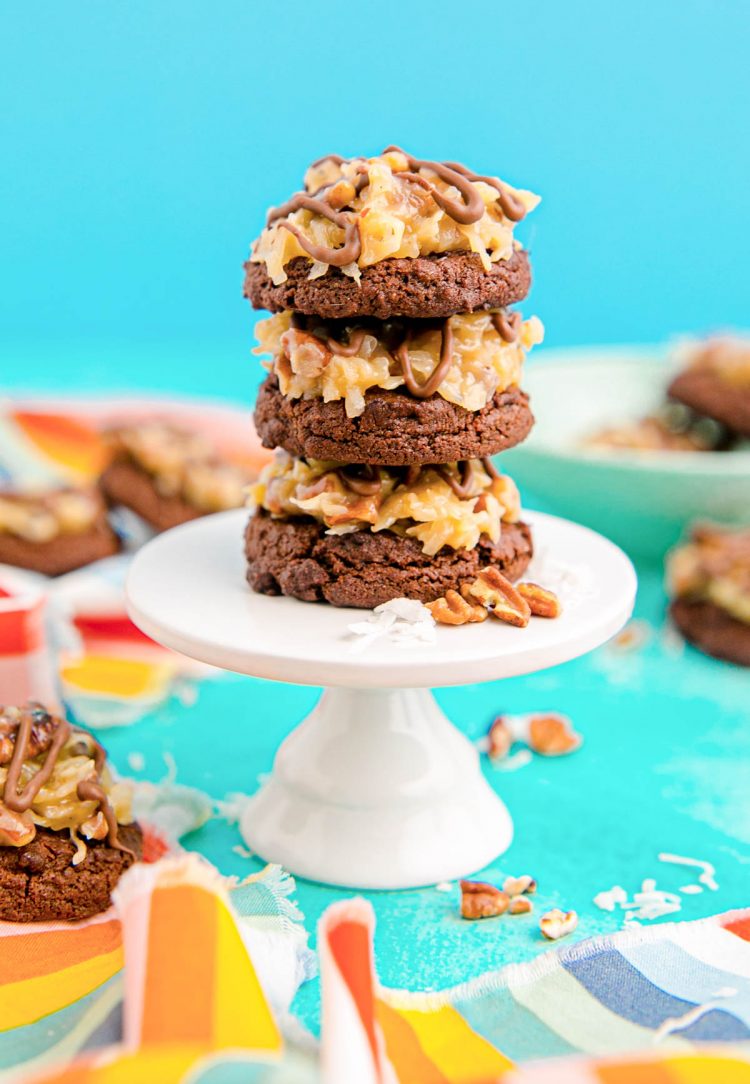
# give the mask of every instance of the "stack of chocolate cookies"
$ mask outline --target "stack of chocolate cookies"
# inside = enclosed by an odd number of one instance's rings
[[[254,488],[254,509],[245,537],[249,584],[258,592],[368,609],[401,596],[432,602],[491,564],[512,581],[522,574],[532,555],[531,531],[521,520],[518,492],[512,480],[498,472],[489,457],[523,441],[534,424],[527,397],[519,385],[526,351],[543,337],[541,323],[508,308],[526,297],[531,282],[528,256],[514,237],[514,228],[539,201],[536,196],[460,165],[416,159],[392,146],[374,158],[325,157],[309,167],[303,190],[272,211],[246,265],[245,294],[254,306],[275,314],[258,324],[259,352],[267,357],[268,375],[258,395],[254,420],[264,445],[278,451]]]

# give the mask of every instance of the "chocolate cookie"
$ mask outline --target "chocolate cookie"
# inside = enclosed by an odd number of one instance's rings
[[[275,375],[269,375],[259,390],[255,411],[255,424],[264,446],[268,448],[280,447],[293,455],[340,462],[398,466],[422,463],[444,463],[492,455],[523,441],[532,428],[533,418],[526,394],[515,386],[497,394],[480,411],[469,411],[446,400],[436,394],[427,399],[416,399],[403,389],[394,390],[370,389],[366,394],[366,406],[363,414],[354,418],[347,417],[343,400],[291,399],[282,395]]]
[[[670,612],[673,622],[687,640],[700,650],[719,659],[750,667],[750,626],[736,619],[712,602],[691,600],[684,598],[678,598],[671,603]]]
[[[133,511],[155,530],[160,532],[199,517],[203,514],[178,495],[164,497],[157,489],[152,476],[133,462],[125,460],[115,460],[105,470],[100,479],[100,487],[109,505],[120,505]]]
[[[676,376],[669,386],[668,393],[670,397],[683,403],[698,413],[721,423],[733,432],[750,438],[750,389],[732,385],[722,380],[717,373],[708,368],[693,367],[687,369]]]
[[[245,266],[244,294],[255,308],[278,312],[288,309],[329,319],[368,316],[384,320],[397,316],[421,318],[443,317],[484,308],[503,308],[525,298],[531,286],[531,272],[527,252],[518,249],[508,260],[499,260],[487,271],[476,253],[463,252],[407,258],[389,258],[362,269],[359,283],[333,266],[321,278],[309,279],[310,261],[302,257],[295,258],[285,268],[287,280],[275,286],[262,263],[248,261]]]
[[[397,535],[388,530],[377,532],[363,530],[341,535],[327,535],[323,526],[308,518],[274,519],[261,510],[250,519],[245,534],[245,551],[248,561],[247,579],[254,591],[271,595],[285,594],[305,601],[325,601],[337,606],[372,608],[393,598],[403,596],[429,602],[444,595],[449,588],[458,589],[462,581],[474,579],[480,569],[491,563],[512,581],[525,571],[532,555],[531,529],[524,523],[504,524],[499,542],[495,544],[485,537],[473,550],[455,551],[446,547],[434,556],[425,555],[419,540]]]
[[[130,853],[111,847],[107,842],[87,842],[87,856],[77,867],[70,864],[76,849],[67,832],[58,832],[38,827],[34,840],[22,847],[0,847],[0,919],[13,922],[79,921],[106,910],[110,904],[111,894],[121,875],[135,861]],[[142,833],[137,824],[119,827],[120,841],[140,857],[142,846]]]
[[[48,541],[34,542],[6,532],[0,532],[0,562],[51,576],[61,575],[116,553],[120,550],[120,541],[103,516],[86,530],[79,532],[63,533]]]

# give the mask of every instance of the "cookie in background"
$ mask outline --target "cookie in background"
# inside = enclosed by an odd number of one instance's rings
[[[718,658],[750,667],[750,526],[735,529],[701,523],[693,528],[688,541],[674,550],[669,557],[667,567],[667,588],[671,598],[670,615],[683,636],[698,649]]]

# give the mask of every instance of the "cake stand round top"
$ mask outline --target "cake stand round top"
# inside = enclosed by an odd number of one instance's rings
[[[535,618],[522,630],[493,619],[460,627],[437,626],[433,642],[398,642],[385,635],[366,640],[348,630],[351,624],[368,620],[369,612],[256,594],[246,585],[242,538],[248,513],[241,509],[195,520],[156,537],[136,554],[127,581],[128,608],[133,621],[149,636],[170,648],[217,667],[264,678],[313,685],[367,687],[410,687],[476,683],[532,672],[562,663],[592,650],[615,634],[629,618],[635,598],[636,576],[630,561],[614,544],[588,529],[542,513],[524,513],[533,528],[536,554],[524,578],[559,592],[564,612],[555,620]]]

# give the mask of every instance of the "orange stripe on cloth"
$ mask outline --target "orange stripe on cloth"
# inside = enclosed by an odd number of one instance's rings
[[[730,922],[722,927],[742,939],[746,941],[750,941],[750,915]]]
[[[332,926],[328,933],[328,941],[333,958],[350,992],[366,1034],[375,1065],[380,1067],[380,1054],[375,1029],[375,1004],[373,990],[373,977],[374,971],[369,930],[363,923],[350,920],[344,920]]]
[[[218,874],[181,857],[174,860],[165,859],[148,868],[156,883],[150,893],[145,958],[138,943],[130,939],[132,917],[137,929],[144,913],[137,899],[132,911],[126,904],[122,915],[126,930],[126,973],[131,961],[143,976],[141,1000],[134,1009],[139,1025],[134,1031],[143,1046],[151,1044],[201,1044],[211,1049],[230,1048],[277,1052],[282,1046],[281,1037],[259,981]],[[130,1009],[134,995],[126,984],[126,997]],[[160,876],[174,879],[159,882]]]
[[[17,411],[11,416],[22,431],[41,453],[63,468],[92,479],[101,473],[107,459],[107,450],[103,439],[91,425],[81,419],[68,415],[55,414],[38,411]]]
[[[147,972],[142,1015],[141,1041],[144,1045],[150,1042],[211,1042],[213,1030],[213,1007],[215,991],[215,960],[213,954],[216,941],[218,917],[216,899],[202,888],[188,884],[155,889],[151,900],[147,955]]]
[[[592,1068],[601,1084],[678,1084],[679,1079],[668,1069],[664,1063],[651,1061],[638,1063],[630,1062],[618,1065],[598,1066]]]
[[[382,1031],[388,1059],[393,1067],[398,1081],[413,1084],[451,1084],[448,1080],[425,1054],[412,1028],[400,1014],[382,1001],[378,1000],[376,1004],[377,1019]]]
[[[122,933],[119,919],[112,918],[103,922],[96,922],[82,926],[68,925],[37,932],[30,928],[30,932],[2,938],[2,950],[0,954],[0,987],[32,978],[36,979],[64,969],[83,960],[107,954],[122,947]]]

